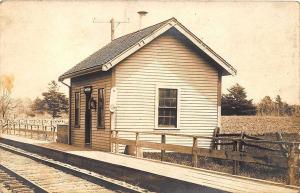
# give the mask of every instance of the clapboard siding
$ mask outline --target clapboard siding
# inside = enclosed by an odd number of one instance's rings
[[[196,51],[189,45],[183,42],[171,34],[167,33],[157,38],[141,49],[127,58],[115,67],[115,84],[118,90],[117,103],[116,129],[147,131],[153,131],[155,128],[155,105],[156,85],[167,85],[171,87],[178,87],[180,90],[180,124],[178,130],[170,130],[170,132],[175,132],[189,134],[195,134],[211,136],[218,123],[218,110],[217,106],[218,98],[218,87],[219,75],[217,70],[212,62],[207,60],[201,53]],[[190,145],[192,144],[192,139],[179,137],[167,137],[167,143]],[[141,135],[140,140],[159,141],[159,136],[149,135]],[[199,145],[207,147],[211,142],[208,140],[200,140]],[[121,136],[134,139],[133,135],[119,133]]]
[[[98,105],[98,88],[105,88],[105,129],[97,128],[97,110],[91,110],[92,122],[92,128],[91,140],[92,148],[105,151],[110,151],[110,117],[109,104],[111,84],[111,72],[99,72],[91,74],[74,78],[71,79],[72,91],[71,108],[72,106],[71,116],[71,120],[72,134],[71,132],[72,140],[72,144],[78,146],[84,146],[85,134],[85,108],[86,102],[85,95],[82,89],[86,86],[92,86],[92,97],[96,100]],[[80,92],[80,128],[74,128],[75,112],[75,92]]]

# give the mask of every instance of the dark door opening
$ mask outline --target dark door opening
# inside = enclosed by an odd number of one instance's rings
[[[83,90],[85,91],[86,99],[85,117],[85,143],[86,145],[90,145],[91,141],[91,110],[90,106],[91,94],[91,87],[87,87]]]

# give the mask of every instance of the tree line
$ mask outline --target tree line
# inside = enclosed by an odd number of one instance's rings
[[[229,92],[226,94],[222,94],[221,105],[222,112],[221,110],[222,115],[250,115],[273,116],[300,116],[300,105],[291,105],[283,101],[280,95],[277,95],[274,100],[270,96],[266,96],[262,99],[256,104],[254,104],[252,99],[248,100],[247,95],[245,88],[238,84],[236,84],[226,90]]]
[[[38,97],[32,101],[28,98],[20,99],[16,99],[12,98],[12,92],[14,77],[12,76],[4,75],[0,77],[0,115],[1,115],[0,119],[13,119],[23,117],[34,117],[39,115],[45,117],[49,116],[53,118],[57,118],[63,115],[68,113],[68,99],[65,94],[59,91],[59,86],[57,82],[51,81],[48,85],[48,90],[42,93],[42,98]]]
[[[33,102],[31,106],[31,110],[36,114],[45,114],[46,112],[54,118],[62,117],[61,116],[62,113],[67,113],[69,107],[68,102],[68,98],[63,93],[59,91],[59,86],[56,81],[51,81],[48,85],[48,89],[47,91],[42,93],[42,98],[37,97]]]

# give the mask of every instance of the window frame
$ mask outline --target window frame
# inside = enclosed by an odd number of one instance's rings
[[[155,125],[154,129],[157,130],[180,130],[180,117],[181,95],[181,88],[177,87],[178,86],[162,85],[156,85],[155,98]],[[159,89],[177,89],[177,115],[176,120],[177,118],[176,127],[163,127],[158,125],[159,109],[158,111],[159,105]]]
[[[80,91],[76,91],[75,93],[74,91],[74,128],[80,128],[80,101],[81,97],[80,95]],[[76,101],[76,94],[78,94],[78,109],[77,107],[78,111],[78,117],[77,117],[78,121],[77,121],[78,123],[76,124],[76,114],[77,116],[76,112],[76,106],[77,108]]]
[[[97,89],[97,128],[100,129],[105,129],[105,88],[103,87],[101,87]],[[99,125],[99,103],[100,105],[99,100],[99,92],[102,88],[103,92],[103,116],[102,114],[103,120],[103,125]]]

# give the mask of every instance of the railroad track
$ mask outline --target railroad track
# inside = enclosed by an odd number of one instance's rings
[[[13,173],[8,169],[1,165],[0,166],[0,192],[3,193],[9,193],[13,192],[18,193],[27,193],[42,192],[42,189],[41,189],[28,181]]]
[[[81,192],[106,193],[134,193],[149,192],[149,191],[133,185],[106,177],[93,172],[76,167],[50,159],[36,154],[30,153],[15,147],[0,143],[0,193],[1,191],[1,185],[9,192],[23,192],[21,193],[37,192],[41,193],[46,192],[72,193]],[[1,180],[3,175],[6,180]]]

